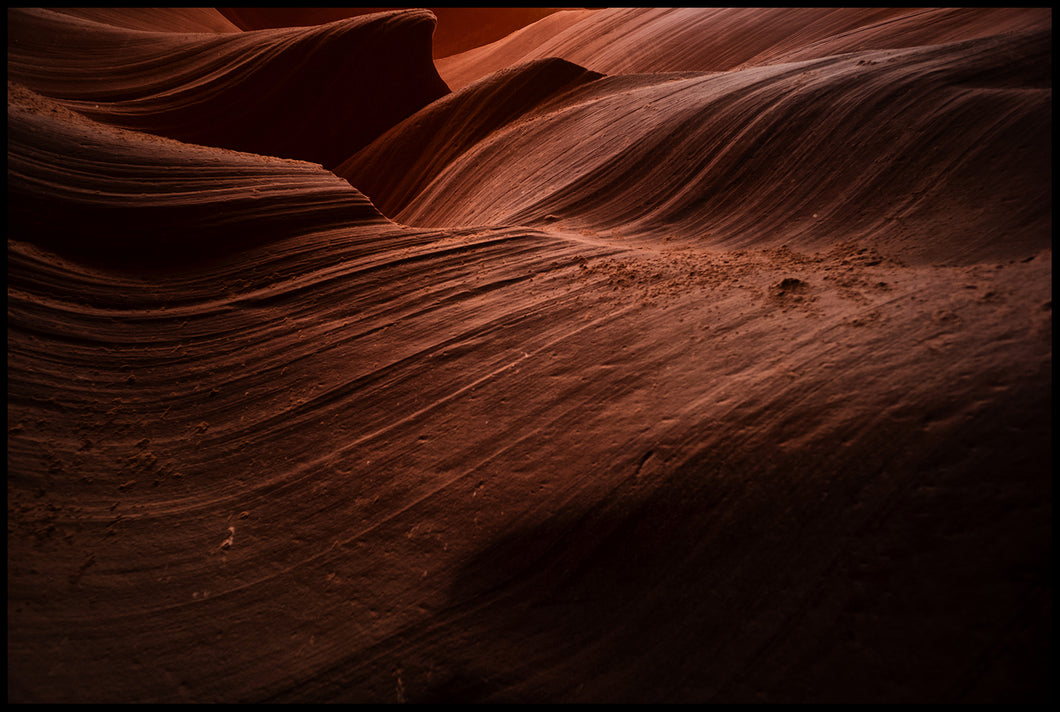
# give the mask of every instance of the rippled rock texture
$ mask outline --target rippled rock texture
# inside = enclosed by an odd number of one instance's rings
[[[8,702],[880,702],[1041,702],[1051,698],[1051,11],[1047,9],[544,9],[536,16],[491,8],[468,14],[405,8],[343,17],[190,9],[8,10]],[[431,40],[492,40],[501,26],[505,36],[452,55]]]

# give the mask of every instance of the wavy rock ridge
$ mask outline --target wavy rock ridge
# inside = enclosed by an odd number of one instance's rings
[[[919,48],[864,52],[713,74],[647,74],[607,77],[578,88],[542,109],[531,106],[474,144],[423,128],[424,114],[396,128],[337,170],[402,222],[413,225],[528,224],[555,223],[631,235],[658,233],[685,236],[707,245],[733,247],[803,245],[816,248],[851,237],[933,259],[1011,258],[1048,247],[1050,221],[1048,145],[1051,128],[1049,72],[1051,32],[1045,30]],[[498,73],[431,107],[433,112],[447,112],[446,125],[466,127],[477,110],[475,97],[489,90],[494,106],[506,105],[501,93],[530,98],[518,88],[522,78]],[[426,153],[448,163],[412,169],[400,158],[424,143],[423,130],[446,137],[447,150]],[[936,236],[928,243],[916,238],[927,230]],[[991,236],[999,232],[1009,237],[1001,244]],[[518,160],[532,152],[535,161]]]
[[[558,11],[492,45],[430,63],[431,13],[410,9],[303,27],[237,32],[211,10],[8,10],[8,702],[619,702],[1042,702],[1051,696],[1051,12],[1044,10],[619,9]]]
[[[559,57],[601,73],[648,73],[693,71],[719,71],[830,56],[855,51],[905,48],[967,40],[1050,26],[1051,12],[1044,8],[976,8],[906,9],[884,8],[609,8],[601,10],[560,12],[489,44],[438,61],[440,74],[454,90],[503,67],[534,59]]]
[[[430,38],[435,22],[432,14],[419,10],[367,15],[320,26],[228,34],[175,34],[123,29],[42,10],[9,10],[9,77],[90,117],[124,128],[144,131],[186,142],[302,160],[332,167],[403,118],[447,92],[430,59]]]

